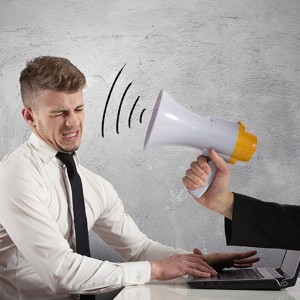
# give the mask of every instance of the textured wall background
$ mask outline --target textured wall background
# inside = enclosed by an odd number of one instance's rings
[[[144,152],[142,148],[147,125],[159,90],[164,87],[176,100],[187,108],[203,116],[217,116],[232,121],[242,120],[250,131],[256,133],[259,139],[259,146],[254,158],[247,164],[238,164],[233,167],[232,184],[233,190],[266,200],[295,204],[299,204],[300,110],[300,2],[296,0],[252,1],[236,0],[212,1],[180,0],[134,1],[86,0],[44,1],[0,0],[0,69],[1,133],[0,157],[26,140],[30,133],[21,116],[21,104],[18,80],[19,74],[28,59],[41,55],[66,56],[86,74],[88,83],[85,93],[87,112],[85,136],[80,152],[83,164],[113,183],[129,212],[141,228],[149,237],[169,245],[189,249],[197,246],[206,251],[232,250],[240,248],[226,247],[223,230],[223,219],[203,209],[193,201],[181,184],[181,179],[190,162],[199,154],[193,149],[168,147]],[[119,70],[126,64],[111,96],[107,111],[103,138],[101,134],[102,116],[106,100],[113,82]],[[283,251],[260,249],[259,253],[267,264],[279,263]],[[108,248],[104,248],[96,237],[92,234],[93,254],[98,257],[102,251],[108,259],[119,259]],[[120,115],[119,135],[115,128],[117,113],[122,94],[131,81]],[[131,130],[127,123],[131,108],[138,95],[140,99],[132,116]],[[142,123],[139,122],[140,112],[145,109]]]

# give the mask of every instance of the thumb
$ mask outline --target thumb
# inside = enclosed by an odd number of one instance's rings
[[[199,248],[194,248],[193,251],[193,253],[198,255],[202,255],[202,253]]]
[[[218,155],[214,149],[210,149],[210,158],[212,161],[216,166],[219,172],[224,173],[222,174],[227,175],[229,173],[229,169],[225,161],[222,157]]]

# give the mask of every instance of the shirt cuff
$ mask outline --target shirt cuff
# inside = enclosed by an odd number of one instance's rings
[[[119,264],[123,267],[123,285],[138,284],[143,284],[150,281],[151,277],[151,267],[149,262],[147,261],[143,261],[141,262],[133,262],[123,263]]]

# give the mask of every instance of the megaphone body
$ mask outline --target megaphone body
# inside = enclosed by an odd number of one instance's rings
[[[251,159],[257,147],[257,140],[256,136],[245,130],[245,126],[240,122],[232,122],[218,118],[208,118],[200,116],[186,109],[179,104],[169,95],[163,90],[161,90],[157,99],[148,127],[144,144],[144,148],[162,146],[183,146],[195,148],[201,150],[203,155],[209,157],[209,149],[212,148],[228,162],[233,164],[237,161],[241,161],[245,162]],[[216,166],[209,160],[209,164],[212,170],[205,186],[195,190],[188,190],[194,197],[199,198],[209,187],[216,173]]]

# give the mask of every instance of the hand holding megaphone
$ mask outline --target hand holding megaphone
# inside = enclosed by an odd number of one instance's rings
[[[207,181],[206,181],[204,186],[198,188],[193,190],[194,189],[188,189],[189,193],[195,197],[196,198],[200,198],[206,191],[211,185],[213,181],[217,171],[217,168],[215,164],[210,160],[208,162],[209,168],[210,166],[211,172],[206,176],[208,177]]]
[[[257,147],[257,140],[256,136],[245,130],[245,126],[240,122],[231,122],[217,118],[206,118],[189,111],[176,102],[174,99],[163,90],[161,90],[157,99],[149,124],[144,143],[144,148],[159,146],[183,146],[190,147],[202,150],[202,155],[209,157],[209,149],[213,148],[221,156],[229,163],[233,164],[237,161],[241,161],[245,162],[251,159]],[[216,167],[211,160],[209,163],[211,172],[205,186],[195,190],[189,190],[194,197],[199,198],[207,190],[214,178],[216,171]]]
[[[219,156],[212,148],[209,152],[210,158],[211,160],[217,168],[215,176],[208,190],[200,197],[194,199],[203,206],[208,209],[223,215],[228,219],[232,219],[233,206],[234,200],[234,194],[230,190],[230,170],[228,165],[221,156]],[[202,186],[206,183],[207,177],[211,171],[211,168],[208,163],[209,161],[207,157],[201,155],[197,157],[197,160],[193,161],[190,166],[190,169],[187,170],[185,175],[182,179],[182,182],[187,189],[195,189],[195,186]]]

